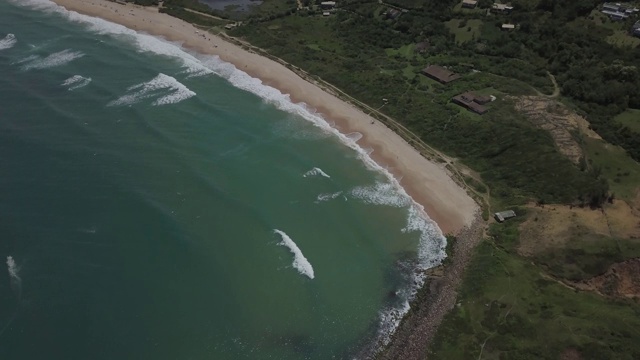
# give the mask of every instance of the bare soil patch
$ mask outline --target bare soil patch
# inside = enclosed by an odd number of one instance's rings
[[[577,165],[584,154],[582,148],[577,139],[577,134],[582,134],[588,137],[600,139],[599,135],[590,129],[589,123],[583,118],[559,102],[547,97],[541,96],[524,96],[517,99],[515,108],[526,115],[534,125],[549,132],[560,152]]]
[[[603,296],[617,298],[640,298],[640,259],[636,258],[623,262],[612,265],[605,274],[592,278],[582,283],[574,284],[577,289],[593,291]]]
[[[603,209],[595,209],[575,207],[560,205],[552,205],[540,206],[530,205],[530,214],[527,220],[520,225],[520,240],[518,251],[522,256],[530,256],[552,248],[561,248],[569,241],[579,238],[586,240],[591,236],[598,235],[623,239],[633,239],[640,238],[640,211],[632,207],[624,201],[617,200],[610,204],[606,204]]]

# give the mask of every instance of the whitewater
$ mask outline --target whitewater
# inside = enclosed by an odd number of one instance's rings
[[[314,270],[311,264],[307,259],[294,241],[284,232],[274,228],[274,232],[280,236],[282,240],[278,245],[286,246],[294,256],[293,267],[297,269],[299,273],[306,276],[311,279],[315,278]]]

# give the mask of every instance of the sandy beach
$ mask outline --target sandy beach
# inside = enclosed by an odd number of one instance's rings
[[[388,169],[398,180],[412,198],[424,207],[429,217],[437,223],[443,233],[457,233],[473,222],[478,206],[465,190],[453,181],[444,166],[429,161],[397,134],[378,121],[374,122],[372,118],[354,106],[345,102],[315,85],[305,80],[283,65],[266,57],[251,52],[212,34],[202,35],[197,28],[179,19],[158,12],[157,8],[142,7],[129,4],[125,5],[105,0],[52,0],[57,4],[75,12],[104,19],[127,27],[131,29],[162,37],[170,41],[181,42],[184,47],[204,54],[216,55],[252,76],[261,79],[264,84],[271,86],[290,96],[294,102],[303,102],[320,113],[342,133],[360,132],[363,136],[358,142],[360,146],[373,149],[371,156],[378,164]]]

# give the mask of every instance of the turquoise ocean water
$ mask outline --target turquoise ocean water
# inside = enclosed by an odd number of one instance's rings
[[[417,209],[381,168],[377,168],[354,142],[358,134],[340,136],[310,109],[288,102],[288,97],[213,57],[190,54],[175,45],[103,21],[70,13],[45,0],[0,1],[0,258],[7,268],[0,277],[0,359],[344,359],[353,357],[365,345],[384,340],[422,279],[416,271],[435,265],[443,258],[444,239],[433,223],[419,217]]]

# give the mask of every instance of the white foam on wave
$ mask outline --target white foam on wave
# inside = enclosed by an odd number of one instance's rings
[[[65,80],[61,85],[62,86],[67,87],[69,91],[75,90],[76,89],[81,88],[89,84],[92,80],[91,78],[86,78],[80,75],[75,75]]]
[[[4,38],[0,40],[0,50],[3,50],[8,49],[12,47],[17,43],[17,39],[14,34],[7,34]]]
[[[37,55],[31,55],[27,57],[26,57],[11,63],[11,65],[17,65],[21,64],[35,60],[39,58]]]
[[[303,174],[303,177],[320,176],[328,178],[330,178],[331,177],[322,170],[322,169],[315,167]]]
[[[43,69],[55,67],[64,65],[72,61],[85,56],[85,54],[79,51],[74,51],[70,49],[66,49],[49,55],[44,58],[37,56],[30,57],[26,59],[23,59],[25,64],[22,67],[23,70],[39,69]]]
[[[293,267],[297,269],[299,273],[308,277],[313,280],[315,278],[313,267],[303,254],[296,244],[287,234],[280,230],[274,228],[274,232],[280,236],[282,240],[278,245],[286,246],[294,256]]]
[[[19,270],[12,256],[7,256],[7,258],[6,263],[8,267],[8,271],[9,275],[12,280],[13,281],[17,281],[19,282],[21,280],[18,274]]]
[[[411,205],[412,201],[410,197],[398,191],[397,187],[390,183],[377,182],[373,185],[356,187],[349,192],[349,195],[366,203],[376,205],[383,205],[397,207],[407,207]]]
[[[319,194],[315,202],[316,203],[324,202],[332,200],[336,198],[341,195],[342,195],[343,192],[341,191],[337,191],[339,192],[331,193]]]
[[[160,73],[150,81],[131,86],[127,90],[127,94],[109,103],[108,106],[114,106],[131,105],[148,98],[157,98],[152,105],[161,105],[174,104],[197,95],[173,77]]]
[[[8,0],[16,5],[28,7],[49,13],[54,13],[60,15],[73,22],[83,25],[89,30],[99,34],[122,38],[136,46],[142,52],[150,52],[155,54],[178,59],[186,69],[185,71],[190,77],[207,75],[212,73],[211,69],[204,66],[193,56],[182,49],[178,44],[174,44],[154,36],[143,33],[139,33],[123,26],[102,19],[80,14],[76,12],[68,10],[48,0]]]

